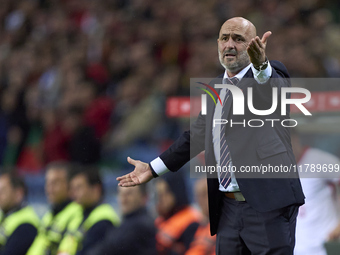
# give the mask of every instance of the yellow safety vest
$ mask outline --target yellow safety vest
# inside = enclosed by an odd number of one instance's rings
[[[83,217],[77,218],[72,221],[70,225],[67,233],[60,244],[58,254],[61,255],[74,255],[79,250],[81,250],[82,246],[82,242],[84,237],[89,229],[95,224],[101,221],[106,220],[110,221],[114,226],[118,226],[120,221],[118,216],[115,212],[113,208],[108,204],[101,204],[94,209],[83,223]]]
[[[37,228],[38,228],[39,224],[39,219],[33,208],[30,206],[26,206],[16,211],[6,217],[5,218],[3,213],[0,214],[0,245],[1,247],[5,246],[6,243],[8,239],[12,234],[20,225],[25,224],[30,224]]]
[[[28,255],[45,255],[47,254],[56,255],[58,250],[59,245],[65,234],[69,225],[73,219],[82,217],[82,209],[80,205],[74,202],[70,202],[65,208],[55,215],[52,214],[52,212],[47,212],[42,219],[42,223],[39,229],[39,233],[27,254]]]

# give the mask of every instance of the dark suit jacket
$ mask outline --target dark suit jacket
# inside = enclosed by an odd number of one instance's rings
[[[286,115],[281,117],[281,99],[278,100],[278,106],[275,112],[268,116],[260,116],[254,115],[248,110],[247,101],[248,87],[253,87],[253,99],[254,109],[265,110],[270,108],[272,104],[272,88],[277,86],[279,93],[281,88],[291,86],[288,72],[284,65],[277,61],[271,61],[272,75],[268,82],[264,84],[259,84],[255,81],[251,68],[237,86],[242,89],[245,97],[245,115],[233,115],[232,106],[232,99],[228,99],[226,106],[228,120],[235,122],[246,122],[245,128],[241,125],[233,125],[227,124],[226,133],[226,139],[229,146],[233,164],[238,170],[243,166],[258,166],[262,165],[281,166],[292,166],[290,173],[286,173],[280,178],[262,178],[266,177],[274,177],[270,175],[266,176],[259,173],[251,176],[247,173],[235,172],[240,189],[246,200],[256,211],[263,212],[278,209],[294,204],[304,204],[304,197],[298,175],[293,170],[296,164],[291,145],[289,128],[281,126],[282,119],[290,119],[288,106]],[[159,156],[170,171],[176,171],[192,158],[205,149],[205,160],[207,166],[216,166],[212,140],[212,123],[215,106],[208,96],[207,105],[207,115],[199,115],[196,121],[191,125],[190,130],[185,132],[171,147]],[[223,195],[219,190],[219,184],[216,173],[208,174],[208,187],[211,234],[215,234],[217,230]],[[266,124],[261,127],[248,127],[247,121],[251,119],[261,119]],[[222,83],[223,74],[211,82],[212,86]],[[277,119],[281,121],[275,121],[272,128],[272,121],[264,121],[268,119]]]

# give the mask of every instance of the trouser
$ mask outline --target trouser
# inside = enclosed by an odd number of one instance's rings
[[[237,201],[231,198],[224,197],[221,215],[217,232],[216,255],[292,255],[295,243],[295,235],[296,219],[298,212],[299,205],[292,205],[279,209],[268,212],[259,212],[254,209],[245,201]]]

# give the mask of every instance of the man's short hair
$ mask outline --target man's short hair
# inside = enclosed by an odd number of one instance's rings
[[[73,168],[71,172],[71,179],[79,175],[83,175],[87,181],[87,183],[91,186],[99,185],[101,189],[101,193],[102,197],[104,194],[104,189],[101,177],[98,168],[94,166],[86,166],[79,164],[75,164],[71,167]]]
[[[67,182],[71,182],[70,181],[72,177],[72,163],[71,163],[67,161],[56,161],[49,163],[46,167],[46,172],[47,172],[52,169],[54,170],[61,171],[65,171],[66,173]]]
[[[16,171],[10,170],[4,170],[6,171],[2,171],[1,175],[0,175],[1,177],[8,176],[8,177],[10,181],[11,186],[15,189],[22,189],[24,193],[24,197],[26,197],[28,192],[28,190],[23,178],[19,176],[14,172]]]

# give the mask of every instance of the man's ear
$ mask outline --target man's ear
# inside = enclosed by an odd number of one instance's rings
[[[23,188],[17,188],[15,191],[15,201],[17,204],[21,203],[24,199],[25,196],[25,192]]]
[[[98,195],[99,193],[99,196],[102,196],[102,189],[101,185],[97,184],[93,186],[93,188]]]

